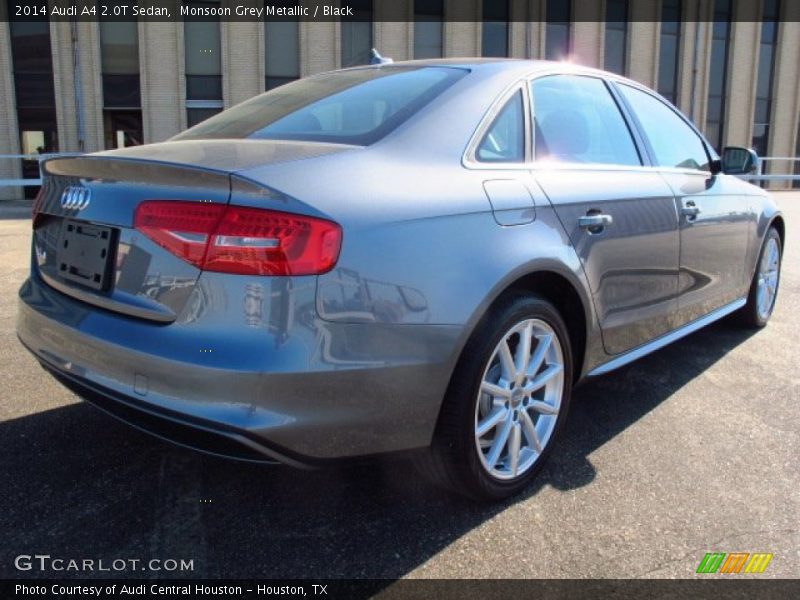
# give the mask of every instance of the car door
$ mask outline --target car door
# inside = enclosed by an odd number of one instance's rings
[[[551,202],[581,260],[590,285],[606,351],[610,354],[617,354],[636,347],[674,328],[674,313],[677,307],[679,252],[678,219],[672,192],[662,177],[648,166],[642,150],[636,143],[636,135],[607,84],[602,78],[586,75],[560,74],[538,77],[531,82],[535,157],[533,175]]]
[[[690,124],[667,103],[647,90],[620,83],[618,89],[631,110],[642,131],[652,161],[672,190],[680,217],[680,263],[678,317],[677,325],[688,323],[739,298],[745,289],[747,274],[745,270],[750,212],[748,198],[736,190],[735,184],[725,175],[711,173],[711,157],[706,143]]]

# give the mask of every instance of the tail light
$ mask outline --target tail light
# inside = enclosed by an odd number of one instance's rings
[[[309,275],[325,273],[335,265],[340,250],[342,234],[338,224],[322,219],[277,211],[235,206],[179,201],[148,200],[139,204],[134,215],[134,227],[168,251],[203,270],[229,273],[259,275]]]

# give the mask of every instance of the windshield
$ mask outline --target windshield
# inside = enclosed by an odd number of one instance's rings
[[[174,140],[221,139],[269,139],[315,141],[360,145],[369,145],[384,137],[459,79],[466,74],[467,70],[445,67],[382,67],[333,72],[296,81],[256,97],[219,114],[176,136]]]

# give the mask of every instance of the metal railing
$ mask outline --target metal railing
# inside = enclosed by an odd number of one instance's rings
[[[46,156],[48,155],[30,154],[0,154],[0,159],[11,159],[34,160],[39,160],[39,179],[0,179],[0,187],[16,187],[37,186],[41,186],[41,156]]]
[[[749,181],[800,181],[800,174],[791,173],[787,174],[776,174],[772,173],[768,174],[764,174],[764,163],[770,161],[777,161],[800,162],[800,157],[758,157],[757,174],[740,175],[739,178]]]
[[[38,161],[39,169],[39,178],[5,179],[0,179],[0,187],[36,187],[42,185],[41,166],[41,162],[46,159],[58,156],[74,156],[82,154],[75,152],[66,152],[62,153],[23,154],[0,154],[0,159],[34,160]]]

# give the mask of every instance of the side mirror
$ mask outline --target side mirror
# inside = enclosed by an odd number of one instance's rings
[[[742,175],[756,174],[758,170],[759,162],[758,156],[754,150],[741,147],[725,147],[722,153],[722,169],[725,174]]]

